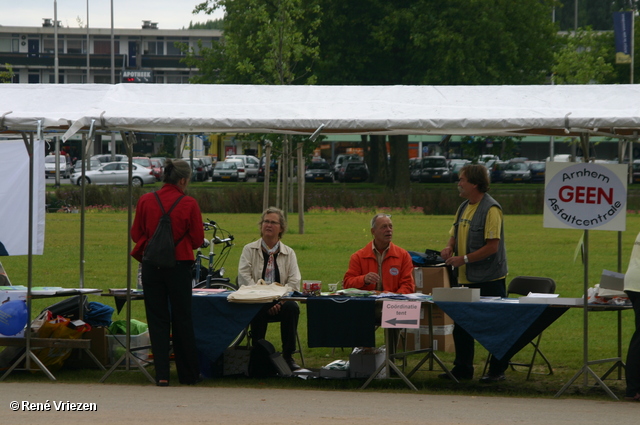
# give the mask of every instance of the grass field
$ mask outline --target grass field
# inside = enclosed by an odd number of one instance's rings
[[[505,217],[505,229],[510,278],[520,275],[547,276],[556,280],[558,293],[565,298],[582,296],[584,269],[579,256],[574,260],[577,245],[582,235],[582,231],[543,228],[541,215],[510,215]],[[298,234],[298,215],[289,216],[289,231],[282,240],[296,251],[303,279],[322,280],[325,290],[328,283],[342,280],[351,254],[366,244],[371,238],[368,224],[371,213],[346,212],[326,212],[305,214],[305,234]],[[555,374],[551,376],[536,376],[530,381],[524,381],[524,374],[509,372],[507,383],[486,387],[475,382],[457,386],[437,380],[434,372],[419,372],[414,380],[421,391],[475,393],[503,395],[551,396],[582,367],[582,310],[572,308],[544,333],[542,348],[554,366]],[[91,212],[86,215],[84,287],[105,289],[126,287],[128,257],[127,234],[128,221],[126,213]],[[80,214],[51,213],[46,215],[45,255],[33,257],[33,286],[78,287],[80,280]],[[434,216],[393,211],[394,243],[408,250],[442,249],[448,237],[452,216]],[[242,246],[258,237],[258,214],[203,214],[203,218],[212,219],[235,236],[236,243],[225,265],[228,276],[235,280]],[[618,232],[591,231],[589,235],[589,286],[596,284],[603,269],[618,271]],[[590,359],[610,358],[617,354],[617,322],[615,313],[590,313],[589,335]],[[627,216],[627,230],[622,234],[621,271],[625,272],[634,239],[640,230],[640,216],[634,213]],[[316,381],[288,380],[273,382],[273,385],[307,388],[356,388],[362,383],[345,381]],[[3,257],[2,262],[13,284],[27,284],[27,257]],[[319,367],[337,358],[347,358],[349,353],[338,350],[333,356],[331,349],[309,349],[305,347],[307,366]],[[60,371],[57,376],[64,381],[97,381],[101,375],[98,371]],[[568,394],[592,397],[606,397],[602,391],[582,386],[582,377],[569,389]],[[625,355],[632,328],[632,312],[624,312],[623,317],[623,355]],[[377,381],[370,387],[379,390],[406,391],[402,381]],[[256,385],[252,380],[215,380],[205,385]],[[48,380],[43,374],[14,374],[7,380]],[[480,374],[487,351],[479,346],[476,352],[476,375]],[[143,302],[134,302],[132,308],[134,318],[145,321]],[[109,382],[145,382],[140,374],[131,378],[118,375]],[[306,342],[306,313],[303,307],[299,335]],[[34,314],[46,307],[52,301],[34,300],[33,305]],[[276,326],[271,326],[268,338],[280,349]],[[90,296],[90,300],[114,305],[110,297]],[[624,381],[608,381],[611,387],[620,394]],[[137,262],[132,260],[132,286],[136,285]],[[450,353],[438,353],[449,367],[453,359]],[[594,370],[604,372],[611,364],[595,365]],[[124,313],[114,316],[114,320],[124,319]]]

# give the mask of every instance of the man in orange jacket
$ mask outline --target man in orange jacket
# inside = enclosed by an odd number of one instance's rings
[[[352,255],[349,264],[349,268],[344,277],[343,282],[343,288],[353,288],[406,294],[415,292],[415,285],[412,274],[413,264],[409,253],[391,242],[393,234],[393,225],[389,214],[376,214],[371,221],[371,232],[374,240]]]

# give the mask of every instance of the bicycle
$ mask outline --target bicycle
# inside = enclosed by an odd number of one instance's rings
[[[230,279],[224,277],[225,270],[223,266],[233,246],[234,237],[227,231],[219,227],[215,221],[207,219],[203,224],[205,232],[213,230],[213,235],[210,241],[205,238],[205,243],[197,251],[195,262],[193,267],[192,288],[203,288],[222,289],[234,291],[238,289],[236,284],[231,283]],[[222,249],[215,259],[215,245],[223,245]],[[201,254],[203,246],[205,248],[209,247],[209,251],[208,255]],[[205,267],[201,262],[207,261],[209,265]],[[218,236],[219,231],[222,237]]]

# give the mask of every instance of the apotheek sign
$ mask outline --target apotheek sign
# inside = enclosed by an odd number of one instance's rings
[[[624,231],[626,227],[626,210],[627,190],[626,179],[628,166],[619,164],[570,163],[548,162],[545,174],[545,194],[544,227],[557,228],[572,228],[588,230],[592,229],[618,231]]]

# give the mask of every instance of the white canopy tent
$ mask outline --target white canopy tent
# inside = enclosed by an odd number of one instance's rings
[[[640,85],[523,86],[263,86],[241,85],[23,85],[1,84],[0,89],[0,132],[22,132],[26,144],[25,132],[41,134],[49,130],[65,131],[63,141],[80,131],[91,133],[95,131],[199,133],[237,132],[248,133],[311,134],[323,126],[322,133],[345,134],[374,134],[513,135],[545,134],[555,136],[579,136],[585,140],[591,135],[607,136],[627,141],[637,141],[640,124]],[[581,373],[588,372],[587,336],[587,316],[585,307],[585,354],[584,367],[569,384]],[[587,288],[587,269],[585,265],[585,296]],[[130,288],[130,267],[128,263],[128,288]]]
[[[529,134],[574,135],[586,133],[636,139],[635,133],[640,127],[640,86],[633,85],[483,86],[264,86],[242,85],[146,85],[142,84],[96,85],[6,85],[0,85],[0,131],[37,131],[39,119],[43,129],[66,129],[65,139],[83,129],[88,130],[93,119],[97,130],[188,133],[233,132],[311,134],[324,123],[323,133],[346,134],[403,134],[522,135]]]

